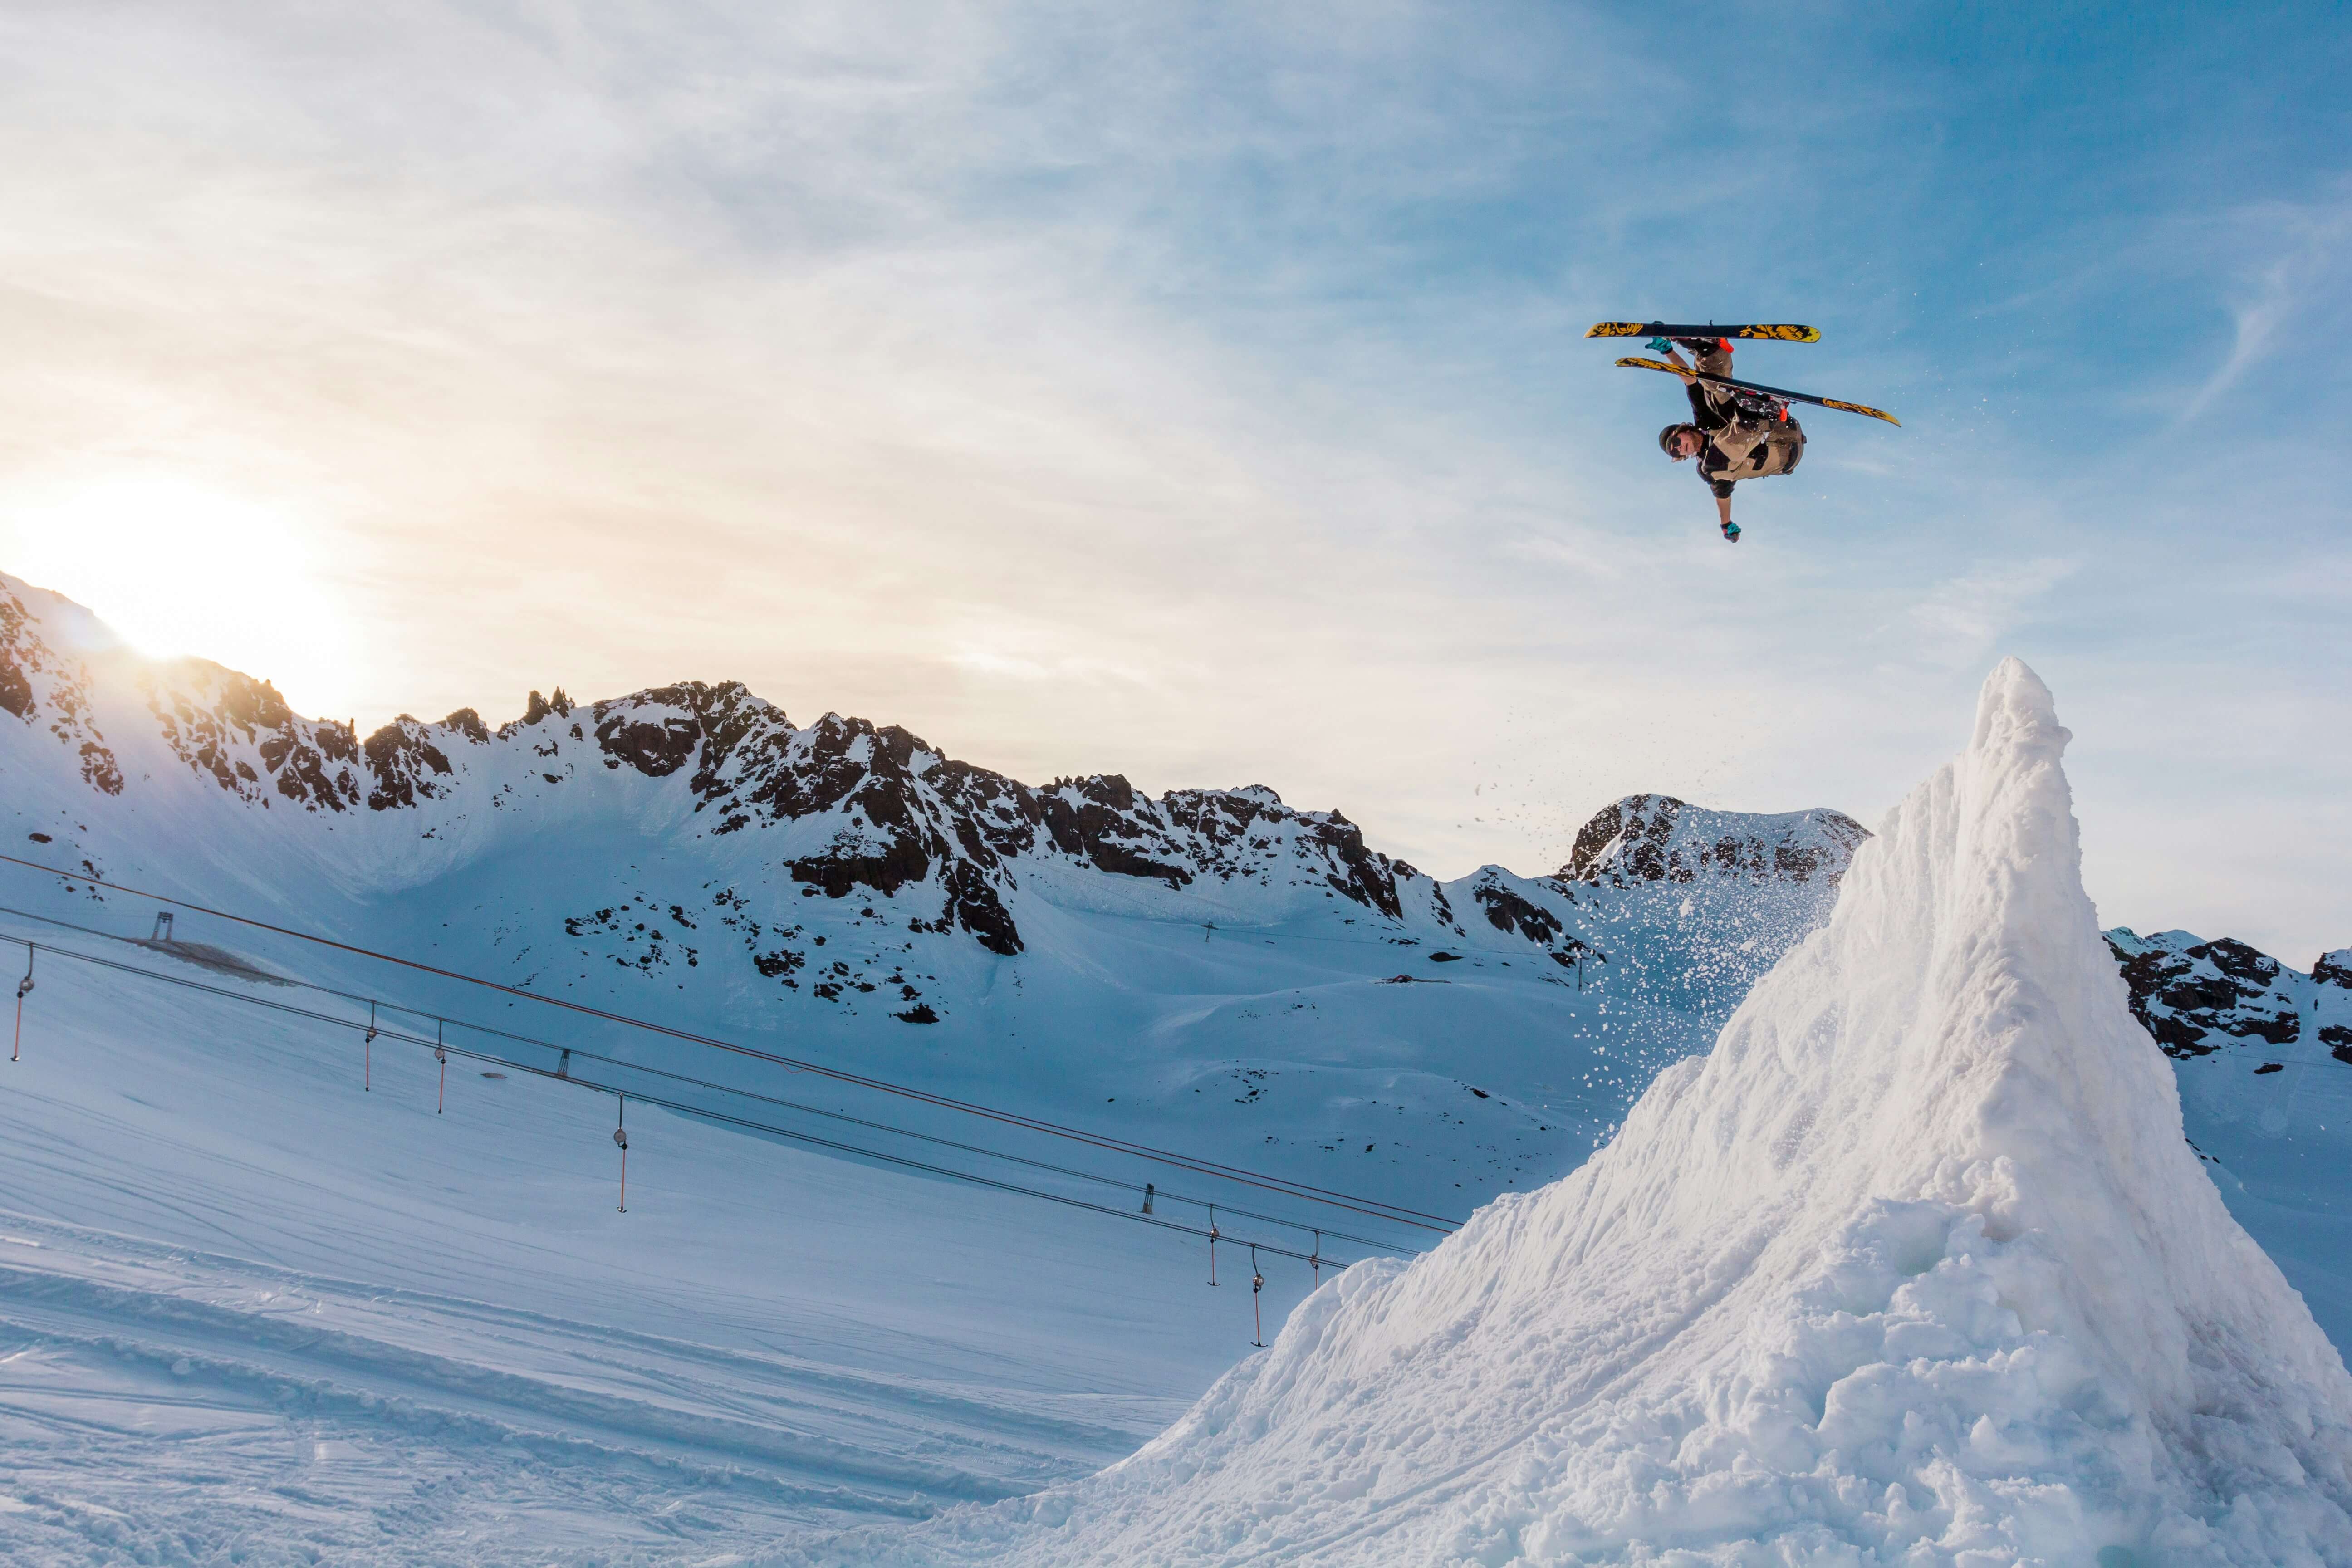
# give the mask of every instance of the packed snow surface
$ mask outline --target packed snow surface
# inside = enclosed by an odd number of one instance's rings
[[[2160,1564],[2352,1563],[2352,1379],[2293,1289],[2230,1215],[2187,1142],[2171,1068],[2136,1021],[2083,888],[2059,724],[2042,682],[2014,659],[1990,676],[1967,751],[1914,791],[1856,854],[1831,923],[1781,961],[1731,1017],[1712,1053],[1664,1070],[1603,1152],[1549,1188],[1496,1198],[1429,1257],[1354,1268],[1297,1310],[1272,1349],[1241,1364],[1141,1453],[1088,1480],[937,1521],[919,1540],[939,1560],[1046,1563]],[[876,1560],[906,1561],[903,1538],[873,1546]]]

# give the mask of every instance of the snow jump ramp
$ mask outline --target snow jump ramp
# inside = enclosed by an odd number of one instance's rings
[[[1760,982],[1706,1055],[1662,1073],[1603,1152],[1549,1188],[1499,1198],[1427,1258],[1356,1267],[1300,1306],[1274,1345],[1223,1377],[1178,1424],[1130,1458],[1088,1479],[1002,1505],[955,1510],[914,1535],[829,1542],[824,1561],[1057,1563],[2097,1565],[2352,1564],[2352,1378],[2280,1271],[2229,1215],[2186,1141],[2172,1073],[2131,1015],[2083,885],[2060,726],[2044,684],[2012,658],[1986,681],[1968,749],[1912,792],[1855,857],[1832,920]]]

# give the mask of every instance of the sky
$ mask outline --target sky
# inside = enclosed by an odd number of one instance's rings
[[[681,679],[740,679],[805,722],[829,710],[905,725],[949,753],[1030,780],[1118,771],[1146,789],[1265,783],[1436,874],[1554,868],[1591,811],[1636,789],[1747,811],[1833,805],[1870,822],[1965,742],[1975,688],[2000,655],[2020,654],[2051,682],[2068,723],[2089,884],[2109,922],[2238,935],[2299,964],[2352,941],[2352,545],[2339,458],[2351,449],[2352,35],[2338,6],[1308,5],[134,4],[14,2],[0,26],[0,567],[80,598],[143,646],[245,668],[320,717],[516,716],[532,687],[590,700]],[[1580,336],[1599,319],[1807,321],[1822,342],[1740,349],[1740,374],[1892,409],[1903,428],[1818,410],[1801,472],[1739,489],[1740,544],[1721,542],[1705,489],[1654,445],[1681,391]]]

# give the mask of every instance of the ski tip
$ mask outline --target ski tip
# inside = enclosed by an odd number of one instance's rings
[[[1631,337],[1643,335],[1646,330],[1643,323],[1606,321],[1594,324],[1584,335],[1588,338],[1608,338]]]
[[[1821,335],[1817,329],[1801,324],[1765,324],[1746,327],[1729,331],[1727,335],[1741,338],[1809,343],[1819,342]]]
[[[1901,422],[1890,414],[1875,408],[1853,403],[1824,398],[1822,405],[1852,412],[1879,419],[1897,427],[1901,427]]]

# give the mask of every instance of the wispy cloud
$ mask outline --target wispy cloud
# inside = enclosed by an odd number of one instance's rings
[[[2347,284],[2352,282],[2352,180],[2346,180],[2324,199],[2305,204],[2271,203],[2230,213],[2225,222],[2232,250],[2261,257],[2241,279],[2231,308],[2235,330],[2226,358],[2180,407],[2180,423],[2202,417],[2215,401],[2237,386],[2251,370],[2268,360],[2298,335],[2305,339],[2333,338],[2341,325]]]
[[[2078,569],[2079,563],[2064,559],[2041,558],[1986,565],[1935,584],[1926,595],[1907,607],[1898,638],[1902,654],[1954,670],[1972,669],[1990,662],[2000,641],[2012,634],[2025,611]]]

